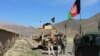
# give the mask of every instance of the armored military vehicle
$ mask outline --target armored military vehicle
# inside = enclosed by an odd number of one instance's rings
[[[83,35],[78,35],[78,33],[74,39],[74,49],[73,49],[74,51],[74,55],[77,56],[100,56],[100,32],[90,32],[92,33],[87,33]]]

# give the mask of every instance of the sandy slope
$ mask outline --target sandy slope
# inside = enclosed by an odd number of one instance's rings
[[[11,46],[13,47],[5,53],[4,56],[40,56],[42,55],[39,55],[42,54],[37,51],[33,51],[31,48],[31,47],[28,42],[22,39],[21,40],[17,40],[14,45],[15,46]],[[38,54],[38,53],[39,53],[39,54]]]

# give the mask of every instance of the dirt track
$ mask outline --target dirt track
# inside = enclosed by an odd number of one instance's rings
[[[74,56],[72,52],[73,46],[73,38],[67,38],[67,45],[65,53],[65,55],[58,55],[61,56]],[[44,55],[42,56],[50,56],[46,54]],[[52,54],[51,56],[53,56]]]
[[[65,55],[58,55],[61,56],[74,56],[72,53],[73,44],[71,43],[67,43],[67,46]],[[50,56],[47,54],[43,54],[43,56]],[[52,54],[51,56],[53,56]]]
[[[32,50],[31,51],[30,46],[26,41],[22,40],[17,40],[19,41],[16,41],[15,45],[9,50],[6,52],[4,56],[21,56],[19,55],[23,56],[27,55],[28,56],[37,56],[35,55],[40,56],[50,56],[47,54],[40,54],[42,53],[38,51],[40,50]],[[72,50],[73,46],[72,42],[73,44],[72,39],[68,39],[70,40],[67,42],[67,45],[65,55],[58,55],[61,56],[75,56],[73,55],[72,54]],[[51,56],[53,56],[52,54]],[[23,50],[23,48],[24,48],[24,49]]]

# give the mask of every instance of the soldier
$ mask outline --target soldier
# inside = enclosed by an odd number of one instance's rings
[[[78,48],[76,47],[77,45],[76,40],[78,36],[79,38],[79,34],[76,34],[73,40],[73,47],[72,51],[75,55],[76,52],[74,51]]]
[[[98,32],[100,32],[100,22],[98,22]]]
[[[3,56],[3,49],[1,41],[0,44],[0,56]]]
[[[59,36],[59,40],[61,45],[61,50],[62,48],[61,53],[65,54],[65,50],[67,43],[66,35],[64,35],[64,34],[60,32],[61,33],[58,33]]]
[[[63,35],[62,40],[63,44],[62,42],[63,48],[63,54],[65,54],[66,44],[67,46],[67,40],[66,35]]]

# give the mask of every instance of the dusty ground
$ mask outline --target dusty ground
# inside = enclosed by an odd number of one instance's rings
[[[48,54],[40,54],[42,53],[38,50],[32,50],[31,47],[28,42],[23,39],[19,40],[17,40],[14,45],[15,46],[11,46],[13,47],[5,53],[4,56],[48,56]],[[73,42],[71,41],[74,39],[71,38],[66,39],[69,41],[67,41],[66,54],[64,55],[58,55],[61,56],[73,56],[75,55],[71,55],[72,50],[73,46]],[[51,56],[52,56],[52,55],[51,54]]]
[[[67,46],[65,55],[61,55],[61,54],[57,56],[74,56],[72,52],[73,44],[71,43],[67,43]],[[42,56],[50,56],[47,54],[42,54]],[[51,56],[53,56],[52,54]]]
[[[58,55],[61,56],[74,56],[72,52],[73,46],[73,38],[68,38],[67,40],[67,44],[66,51],[65,55]],[[45,55],[43,56],[47,56],[49,55]],[[52,56],[53,56],[53,55],[52,54]]]
[[[39,52],[35,50],[34,52],[31,48],[31,47],[28,42],[23,39],[19,40],[17,40],[14,45],[15,46],[11,46],[13,47],[7,51],[4,55],[5,56],[41,56],[41,52],[40,54]]]

